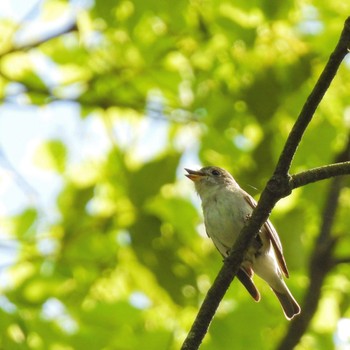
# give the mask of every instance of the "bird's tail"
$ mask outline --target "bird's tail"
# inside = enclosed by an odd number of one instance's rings
[[[286,285],[283,292],[279,292],[272,288],[273,291],[279,300],[280,303],[284,312],[285,316],[288,320],[292,319],[293,317],[297,315],[301,312],[301,308],[300,307],[288,289]]]

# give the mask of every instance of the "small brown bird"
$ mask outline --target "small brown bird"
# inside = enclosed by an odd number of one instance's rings
[[[194,182],[196,190],[201,198],[206,231],[223,257],[227,257],[230,249],[233,245],[246,221],[250,216],[256,204],[255,200],[241,188],[231,175],[224,169],[212,166],[203,168],[198,171],[184,169],[189,173],[185,175]],[[267,282],[279,300],[285,315],[288,320],[299,314],[301,310],[298,304],[290,292],[282,277],[282,272],[287,278],[289,275],[283,254],[281,242],[275,229],[269,219],[262,227],[248,251],[237,274],[238,278],[256,301],[260,301],[260,295],[252,279],[254,272],[260,277]]]

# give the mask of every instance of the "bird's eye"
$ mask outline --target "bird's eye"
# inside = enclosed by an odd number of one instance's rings
[[[217,170],[212,170],[211,174],[212,172],[212,175],[217,176],[221,175],[219,174],[221,173]]]

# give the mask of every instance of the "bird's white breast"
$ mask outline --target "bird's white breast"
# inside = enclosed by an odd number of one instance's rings
[[[241,189],[232,186],[229,191],[227,188],[220,188],[220,186],[213,186],[213,188],[201,195],[204,217],[205,224],[207,232],[220,252],[225,256],[227,251],[229,250],[237,238],[248,216],[253,211],[243,195]]]

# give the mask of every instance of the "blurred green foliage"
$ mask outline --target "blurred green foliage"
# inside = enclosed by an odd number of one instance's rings
[[[31,104],[45,105],[60,99],[76,102],[85,121],[97,116],[106,129],[110,144],[106,154],[98,160],[84,159],[78,165],[69,163],[70,148],[60,139],[52,139],[39,147],[33,160],[37,166],[57,173],[65,184],[57,199],[58,217],[54,222],[45,220],[36,208],[27,208],[11,218],[0,218],[6,228],[19,243],[20,257],[11,269],[11,281],[2,291],[0,310],[1,349],[178,349],[195,316],[199,306],[221,265],[221,258],[208,239],[197,234],[202,232],[199,202],[190,183],[183,175],[183,166],[197,167],[188,160],[199,158],[201,164],[222,166],[231,171],[245,190],[257,196],[270,176],[291,127],[337,40],[346,16],[350,14],[350,4],[343,1],[320,1],[314,5],[307,1],[123,1],[97,1],[89,8],[78,11],[74,29],[33,45],[34,50],[16,48],[13,43],[14,34],[19,28],[8,20],[0,21],[2,32],[11,34],[1,37],[0,68],[0,97],[6,101],[8,84],[19,83]],[[263,300],[257,305],[235,280],[218,313],[203,344],[202,349],[274,349],[288,325],[276,300],[266,285],[257,280]],[[272,216],[282,240],[291,276],[288,284],[298,300],[304,295],[308,279],[307,272],[308,258],[322,219],[321,215],[328,184],[324,181],[299,190],[278,204]],[[329,163],[345,144],[349,129],[350,72],[348,60],[342,67],[319,109],[300,146],[292,167],[294,172]],[[350,314],[350,266],[339,266],[326,281],[324,288],[327,292],[308,334],[303,339],[297,350],[330,348],[337,318]],[[344,189],[334,232],[342,237],[338,250],[339,255],[349,254],[349,189]],[[34,55],[42,55],[52,63],[59,75],[59,82],[52,87],[41,78],[33,61]],[[54,11],[67,11],[73,4],[63,1],[46,1],[42,9],[43,20],[50,20]],[[145,124],[164,129],[165,142],[152,135],[144,139]],[[140,148],[146,150],[155,144],[162,144],[162,150],[143,157],[136,155]],[[52,307],[57,315],[46,313]]]

